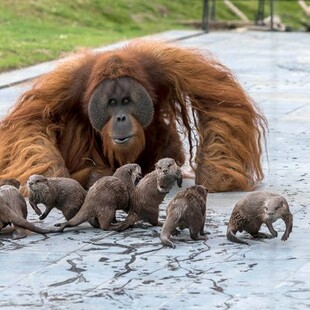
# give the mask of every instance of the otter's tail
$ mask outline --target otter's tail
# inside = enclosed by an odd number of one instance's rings
[[[243,244],[249,245],[250,244],[236,237],[236,236],[229,228],[227,231],[227,235],[226,235],[228,240],[232,242]]]
[[[174,248],[176,247],[174,243],[172,242],[170,238],[172,232],[177,231],[177,227],[179,226],[180,220],[182,216],[182,212],[178,212],[176,207],[176,209],[171,211],[169,215],[167,215],[166,219],[163,225],[160,235],[161,242],[165,245]]]
[[[89,220],[90,216],[89,208],[83,204],[82,206],[76,215],[68,221],[64,223],[63,222],[57,230],[58,232],[62,232],[66,227],[74,227],[79,225]]]
[[[57,232],[57,230],[46,230],[36,226],[29,222],[25,219],[17,214],[7,206],[3,206],[2,204],[2,208],[4,208],[4,211],[10,222],[14,224],[14,226],[23,227],[21,228],[27,229],[34,232],[42,234]]]
[[[126,219],[122,222],[118,224],[111,226],[110,225],[110,230],[114,230],[119,232],[123,231],[127,229],[136,223],[140,218],[138,214],[133,211],[130,211],[127,216]]]

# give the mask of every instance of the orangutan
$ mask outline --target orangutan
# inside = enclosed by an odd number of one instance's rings
[[[195,173],[196,183],[204,185],[211,191],[250,190],[263,178],[261,162],[262,149],[267,125],[265,118],[237,81],[229,69],[211,57],[205,57],[196,51],[157,41],[136,40],[119,49],[103,52],[83,51],[61,62],[56,69],[40,77],[31,88],[20,97],[13,110],[0,123],[0,178],[17,178],[23,185],[31,174],[40,174],[50,177],[71,177],[79,181],[86,189],[102,175],[112,175],[116,168],[124,164],[136,162],[140,165],[144,174],[152,170],[159,159],[166,157],[174,158],[178,165],[184,165],[185,155],[179,132],[180,128],[188,140],[188,149],[190,163]],[[195,132],[199,136],[195,140]]]

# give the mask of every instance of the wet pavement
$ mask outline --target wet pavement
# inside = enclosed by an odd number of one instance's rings
[[[285,243],[279,237],[271,240],[252,240],[246,233],[242,237],[249,241],[250,246],[234,244],[225,239],[226,226],[234,204],[246,193],[240,192],[208,194],[206,228],[210,233],[208,241],[191,241],[187,229],[175,238],[176,249],[164,248],[159,239],[160,229],[143,224],[122,233],[108,232],[94,229],[86,223],[75,229],[69,229],[62,234],[43,236],[34,233],[22,240],[12,240],[9,235],[0,234],[0,260],[2,264],[0,271],[0,307],[4,309],[92,309],[96,307],[107,309],[247,309],[310,309],[310,240],[308,236],[310,224],[310,156],[310,35],[305,33],[233,32],[216,32],[178,40],[179,45],[199,49],[204,53],[209,50],[235,73],[242,84],[264,112],[269,122],[269,130],[267,146],[269,156],[264,156],[264,170],[266,177],[258,190],[271,190],[284,195],[287,199],[294,217],[293,233]],[[16,86],[0,89],[0,116],[4,115],[24,88]],[[54,210],[42,223],[29,207],[29,220],[43,227],[51,227],[62,219],[60,213]],[[166,205],[178,189],[176,187],[166,198],[161,207],[160,218],[164,219]],[[274,226],[281,237],[285,228],[280,219]],[[186,179],[182,188],[193,184],[192,180]]]

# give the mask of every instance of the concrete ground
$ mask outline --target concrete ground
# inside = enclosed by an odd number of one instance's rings
[[[288,241],[283,242],[280,237],[268,240],[253,240],[246,234],[240,236],[249,240],[250,246],[234,244],[225,239],[226,225],[234,205],[246,193],[240,192],[210,194],[208,198],[206,228],[210,233],[208,241],[190,241],[187,229],[175,240],[177,249],[163,248],[159,239],[160,229],[144,225],[119,233],[96,230],[85,224],[76,229],[71,229],[62,234],[44,236],[33,234],[22,240],[15,240],[4,234],[0,234],[0,259],[2,266],[0,270],[0,307],[4,309],[93,309],[97,307],[101,309],[250,309],[310,309],[310,240],[308,236],[310,220],[310,188],[309,184],[310,168],[310,34],[302,33],[235,32],[215,32],[181,39],[177,44],[192,48],[197,48],[204,53],[210,51],[233,71],[246,89],[264,112],[269,122],[268,157],[264,156],[264,166],[265,178],[258,190],[270,190],[284,195],[287,199],[294,217],[293,231]],[[4,82],[0,93],[0,116],[4,115],[25,87],[6,87]],[[30,208],[29,220],[41,226],[50,226],[62,220],[60,213],[54,210],[42,224]],[[174,189],[167,197],[161,207],[161,218],[165,213],[165,207],[178,189]],[[280,236],[285,232],[283,223],[280,219],[274,225]],[[193,180],[186,180],[183,187],[193,184]],[[0,81],[5,81],[9,78],[2,75]],[[20,73],[20,80],[24,80],[24,75]]]

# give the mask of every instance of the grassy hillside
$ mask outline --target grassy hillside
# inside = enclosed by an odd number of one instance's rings
[[[57,57],[63,52],[72,50],[79,47],[95,47],[116,41],[182,27],[176,20],[191,18],[200,18],[202,7],[202,1],[177,0],[173,1],[159,0],[153,1],[135,0],[18,0],[0,0],[0,23],[1,27],[0,46],[0,70],[2,71],[36,63]]]
[[[97,47],[108,43],[168,30],[186,28],[180,21],[189,20],[201,20],[203,0],[175,0],[171,1],[163,0],[68,0],[0,0],[0,71],[18,68],[56,58],[64,52],[70,51],[80,47]],[[285,15],[292,21],[292,13],[296,19],[296,0],[277,0],[276,10],[281,9]],[[251,18],[256,9],[257,0],[233,0],[237,5],[246,10],[246,14]],[[217,19],[236,19],[232,13],[225,7],[221,0],[217,0]],[[282,4],[286,3],[283,11]]]

